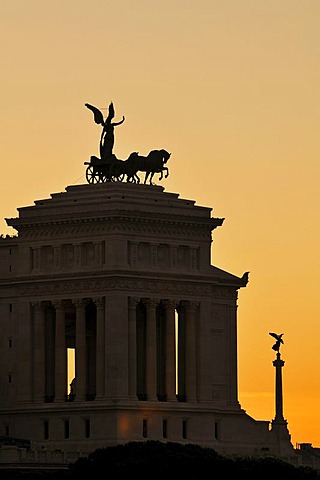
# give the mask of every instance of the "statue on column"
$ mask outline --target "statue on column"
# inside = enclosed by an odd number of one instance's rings
[[[284,344],[284,341],[282,340],[283,332],[282,334],[278,334],[271,332],[269,332],[269,336],[270,335],[276,339],[276,341],[274,345],[273,344],[272,349],[279,353],[280,353],[280,348],[281,344]]]

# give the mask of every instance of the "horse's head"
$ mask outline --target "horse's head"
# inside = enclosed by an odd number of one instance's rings
[[[166,163],[169,159],[171,155],[172,154],[167,151],[163,149],[162,148],[161,152],[163,156],[163,162]]]

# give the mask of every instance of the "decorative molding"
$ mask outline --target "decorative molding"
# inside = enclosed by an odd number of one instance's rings
[[[211,240],[212,225],[208,224],[193,224],[181,221],[171,222],[160,220],[156,222],[147,218],[137,220],[129,218],[108,218],[102,219],[86,219],[75,225],[71,222],[57,222],[50,225],[31,223],[26,226],[19,225],[19,237],[27,238],[40,239],[60,238],[74,236],[78,237],[83,236],[91,236],[95,234],[120,233],[148,235],[167,238],[167,237],[188,238]]]
[[[18,294],[21,296],[42,296],[67,295],[68,297],[80,294],[91,295],[96,296],[97,292],[102,292],[105,294],[109,291],[119,290],[117,291],[140,292],[142,297],[146,297],[146,294],[150,294],[165,298],[166,295],[187,299],[191,296],[200,298],[207,297],[219,299],[237,299],[237,292],[234,287],[216,287],[212,285],[204,283],[200,284],[191,282],[187,283],[176,280],[165,281],[157,280],[148,280],[128,279],[114,278],[111,279],[73,280],[65,280],[54,283],[40,283],[32,285],[18,286]]]

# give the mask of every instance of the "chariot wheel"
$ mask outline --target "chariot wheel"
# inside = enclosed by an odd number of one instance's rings
[[[101,183],[105,181],[105,175],[99,170],[91,165],[89,165],[86,170],[86,178],[88,183]]]

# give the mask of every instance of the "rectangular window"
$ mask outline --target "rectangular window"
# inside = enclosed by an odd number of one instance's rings
[[[13,307],[11,303],[9,305],[9,312],[12,312],[12,307]]]
[[[90,438],[91,432],[91,428],[90,419],[85,419],[85,438]]]
[[[44,439],[47,440],[49,439],[49,421],[45,420],[43,423]]]
[[[65,420],[64,423],[64,437],[65,439],[69,439],[69,420]]]
[[[167,419],[163,420],[163,438],[167,438],[167,420],[165,420]]]
[[[220,436],[219,427],[219,423],[217,422],[215,422],[214,427],[214,438],[218,440],[219,440]]]
[[[11,384],[12,382],[12,375],[10,374],[8,374],[8,383]]]
[[[147,438],[148,436],[147,425],[147,421],[145,418],[143,421],[143,438]]]
[[[187,421],[185,420],[183,420],[182,425],[182,437],[183,439],[187,439]]]
[[[11,349],[12,347],[12,339],[10,336],[8,339],[8,348]]]

